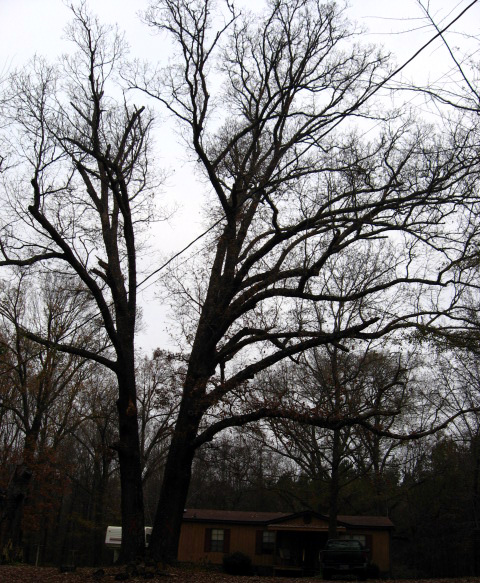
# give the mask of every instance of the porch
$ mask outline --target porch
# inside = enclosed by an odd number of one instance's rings
[[[312,576],[320,573],[320,562],[319,557],[321,549],[324,547],[328,538],[328,532],[325,530],[312,532],[307,530],[299,531],[283,530],[277,529],[276,544],[273,559],[273,571],[275,575],[288,574],[300,576]]]

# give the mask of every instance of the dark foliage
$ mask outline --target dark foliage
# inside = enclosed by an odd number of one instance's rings
[[[231,575],[246,576],[252,575],[253,573],[252,561],[251,561],[250,557],[240,552],[236,552],[231,554],[227,555],[223,558],[223,569],[226,573]]]

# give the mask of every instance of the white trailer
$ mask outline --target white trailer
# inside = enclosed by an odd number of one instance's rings
[[[122,536],[122,527],[116,526],[108,526],[107,528],[105,540],[105,545],[109,548],[113,549],[114,553],[114,561],[115,563],[118,559],[121,546]],[[152,530],[152,527],[145,527],[145,546],[148,547]]]

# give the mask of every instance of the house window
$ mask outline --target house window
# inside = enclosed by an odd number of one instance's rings
[[[212,529],[211,536],[211,552],[223,552],[224,548],[224,529]]]
[[[273,554],[275,545],[275,532],[269,531],[263,531],[262,536],[262,554]]]
[[[205,552],[218,552],[229,553],[230,530],[229,529],[207,528],[205,532]]]
[[[256,534],[256,555],[265,554],[272,554],[274,553],[276,538],[276,533],[273,531],[259,530]]]

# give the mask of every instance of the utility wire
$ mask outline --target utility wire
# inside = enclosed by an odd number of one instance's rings
[[[161,271],[198,241],[206,235],[218,225],[223,221],[223,217],[217,221],[206,230],[189,243],[188,245],[179,251],[175,254],[162,265],[151,273],[140,282],[136,286],[137,289],[150,279],[152,277]]]

